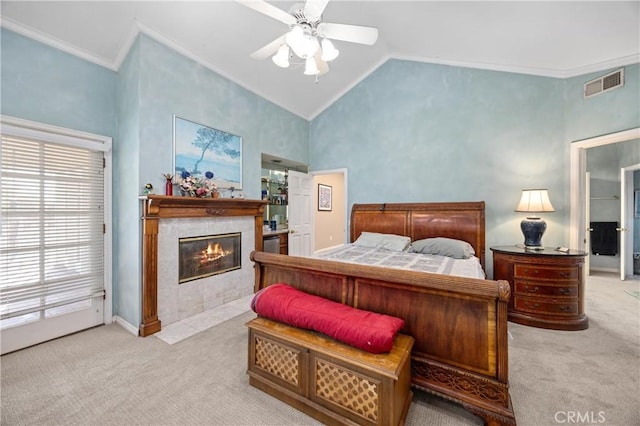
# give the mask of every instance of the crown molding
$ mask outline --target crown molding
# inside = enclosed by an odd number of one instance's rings
[[[564,78],[569,78],[589,74],[595,72],[605,71],[614,68],[631,65],[638,63],[640,63],[640,53],[606,61],[599,63],[571,69],[564,72]]]
[[[89,52],[76,46],[69,44],[37,30],[6,17],[2,17],[0,25],[5,28],[29,38],[55,48],[64,52],[111,70],[118,71],[113,62],[101,56]]]
[[[412,61],[445,65],[468,68],[480,69],[531,75],[563,79],[569,78],[596,72],[608,70],[612,68],[640,63],[640,54],[636,54],[603,62],[567,70],[550,69],[533,67],[525,67],[487,63],[447,60],[439,58],[428,58],[405,55],[390,55],[390,59],[407,60]]]
[[[248,86],[244,83],[238,80],[233,76],[222,70],[195,53],[176,42],[163,35],[159,32],[144,24],[137,22],[137,27],[139,32],[170,48],[180,54],[194,61],[243,88],[274,104],[283,109],[295,115],[304,119],[308,119],[307,118],[292,110],[272,100],[268,95]],[[126,54],[122,56],[126,57]]]
[[[136,20],[125,37],[114,60],[111,60],[89,52],[76,46],[69,44],[4,16],[0,22],[0,26],[29,38],[100,66],[117,72],[126,58],[140,33],[142,33],[245,89],[289,112],[308,121],[313,120],[331,105],[365,79],[379,67],[390,59],[404,60],[461,67],[532,75],[564,79],[624,66],[640,63],[640,54],[636,54],[567,70],[552,69],[451,60],[403,55],[386,55],[367,69],[359,78],[354,79],[351,83],[308,116],[303,115],[271,99],[268,95],[257,89],[250,87],[190,50],[152,28]]]

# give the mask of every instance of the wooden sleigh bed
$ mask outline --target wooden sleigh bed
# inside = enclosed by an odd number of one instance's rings
[[[286,283],[303,291],[362,309],[400,317],[406,321],[402,332],[415,338],[411,359],[411,382],[413,387],[459,403],[491,425],[516,423],[509,393],[508,372],[507,309],[510,293],[507,281],[496,281],[437,274],[259,252],[253,252],[251,258],[256,264],[256,291],[278,282]],[[412,241],[434,237],[445,237],[466,241],[472,245],[483,266],[485,257],[484,202],[454,202],[448,203],[358,204],[352,207],[350,237],[353,242],[364,231],[409,236]]]

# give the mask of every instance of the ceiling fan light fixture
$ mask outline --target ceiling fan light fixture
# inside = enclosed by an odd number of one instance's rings
[[[331,41],[324,37],[321,43],[322,51],[321,59],[325,61],[331,61],[338,57],[340,51],[336,49]]]
[[[305,69],[304,74],[307,75],[317,75],[319,71],[314,57],[312,56],[306,59],[305,65]]]
[[[297,56],[303,59],[314,56],[320,47],[317,37],[307,31],[299,25],[295,25],[285,37],[286,42]]]
[[[288,45],[284,44],[278,49],[278,52],[272,57],[272,61],[278,66],[282,68],[288,68],[290,65],[289,60],[290,50]]]

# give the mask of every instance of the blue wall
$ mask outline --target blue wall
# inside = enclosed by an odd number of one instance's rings
[[[116,73],[2,28],[1,38],[1,67],[2,85],[0,113],[17,117],[113,137],[113,312],[137,328],[141,318],[140,246],[141,242],[140,202],[138,198],[145,183],[150,182],[158,189],[163,189],[162,173],[171,172],[173,154],[172,115],[176,115],[243,136],[243,191],[248,198],[260,198],[261,153],[266,153],[308,164],[308,122],[263,99],[145,36],[140,36],[130,51],[120,70]]]
[[[568,151],[563,135],[563,81],[558,79],[396,60],[390,60],[314,120],[311,125],[311,170],[345,168],[349,170],[349,203],[383,202],[486,201],[487,245],[522,243],[519,225],[522,216],[513,213],[523,188],[549,188],[552,203],[560,213],[545,218],[550,225],[544,240],[547,245],[566,243],[564,228],[567,221],[562,212],[569,207],[563,196],[567,184],[563,176],[568,163]]]
[[[2,114],[38,121],[114,137],[114,236],[114,313],[136,326],[140,319],[140,204],[137,198],[147,181],[162,189],[162,174],[172,171],[172,115],[178,116],[243,136],[243,189],[248,198],[260,197],[260,153],[267,153],[310,165],[311,170],[349,169],[349,203],[417,201],[487,201],[487,246],[522,242],[519,226],[522,215],[513,212],[523,188],[547,187],[557,212],[545,216],[549,228],[543,242],[547,245],[568,245],[568,186],[569,142],[639,126],[639,106],[640,66],[626,67],[626,86],[586,101],[582,100],[582,83],[602,73],[563,80],[551,78],[395,60],[389,60],[310,123],[261,98],[144,35],[138,38],[118,74],[3,29],[1,34]]]
[[[118,94],[119,141],[114,151],[116,167],[114,174],[114,187],[118,188],[115,214],[117,221],[115,240],[117,249],[113,280],[117,283],[116,312],[128,322],[137,326],[141,318],[140,285],[140,258],[141,254],[140,203],[137,198],[146,182],[152,183],[157,193],[162,194],[164,189],[163,173],[172,173],[173,149],[172,128],[174,115],[242,136],[243,163],[242,167],[243,191],[247,197],[256,199],[260,197],[261,152],[267,153],[308,164],[308,122],[261,98],[148,37],[140,35],[119,73]]]
[[[99,66],[49,47],[2,28],[0,32],[1,74],[1,114],[113,137],[116,127],[116,73]]]

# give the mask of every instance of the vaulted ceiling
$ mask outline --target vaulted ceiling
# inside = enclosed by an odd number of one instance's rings
[[[341,55],[330,64],[330,71],[318,78],[303,75],[303,66],[280,69],[269,58],[259,61],[249,58],[250,54],[287,31],[287,25],[232,1],[66,1],[3,1],[1,9],[2,26],[111,69],[118,70],[137,34],[142,32],[167,45],[249,90],[306,119],[314,117],[390,58],[394,58],[563,78],[640,62],[640,2],[586,1],[487,2],[483,1],[330,1],[323,15],[323,21],[378,27],[379,39],[373,46],[334,41]],[[287,12],[296,2],[269,2]]]

